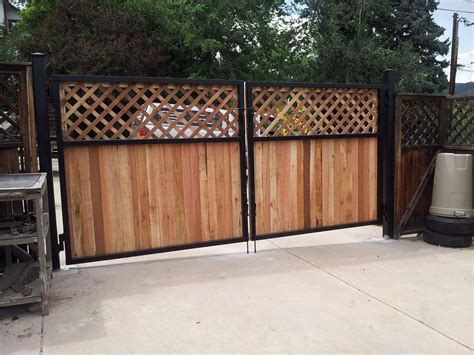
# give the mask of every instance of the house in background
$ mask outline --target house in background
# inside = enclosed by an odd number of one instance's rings
[[[3,37],[3,35],[9,33],[11,30],[21,18],[20,14],[20,10],[14,6],[7,0],[0,0],[0,25],[4,27],[3,33],[0,33],[0,36]]]

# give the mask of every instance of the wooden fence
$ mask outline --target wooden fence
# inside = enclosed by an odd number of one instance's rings
[[[32,78],[32,71],[30,63],[12,64],[4,63],[0,63],[0,173],[37,172],[36,135],[35,122],[33,105]],[[19,203],[8,203],[4,202],[0,204],[0,215],[5,215],[15,212],[22,212],[26,206],[24,207]]]
[[[384,234],[392,238],[421,229],[431,201],[431,179],[436,153],[441,150],[456,152],[474,152],[474,96],[398,95],[395,103],[395,72],[387,69],[384,73],[384,83],[373,85],[247,82],[233,81],[114,77],[53,76],[52,91],[56,123],[67,264],[173,250],[280,236],[383,222]],[[34,111],[37,115],[39,160],[43,170],[48,172],[51,226],[55,227],[50,138],[48,120],[48,99],[44,56],[36,53],[33,57],[33,77],[28,65],[6,65],[0,72],[0,172],[36,171],[37,167]],[[59,246],[54,229],[52,233],[55,267],[59,267]]]
[[[395,204],[396,236],[422,231],[424,227],[424,219],[428,212],[431,200],[434,166],[437,153],[443,151],[449,152],[474,153],[474,95],[447,96],[436,95],[402,94],[397,96],[396,135],[396,163]]]

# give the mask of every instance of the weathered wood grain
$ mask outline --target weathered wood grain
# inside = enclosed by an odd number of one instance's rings
[[[397,185],[396,207],[396,223],[399,224],[402,216],[417,188],[433,157],[437,153],[438,147],[411,147],[401,149],[399,165],[397,172]],[[416,206],[411,217],[403,230],[411,230],[422,229],[424,225],[424,219],[429,212],[431,202],[433,178],[431,177],[426,188]]]

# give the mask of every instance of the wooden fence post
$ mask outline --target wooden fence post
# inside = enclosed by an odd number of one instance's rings
[[[383,102],[384,114],[382,118],[383,122],[383,130],[382,134],[383,140],[383,209],[383,236],[393,239],[398,239],[395,217],[396,209],[396,188],[395,184],[396,180],[396,147],[400,142],[396,142],[396,130],[395,113],[396,109],[395,104],[395,87],[397,74],[396,70],[390,69],[386,69],[383,74],[384,89]]]
[[[33,53],[32,58],[33,84],[34,104],[34,109],[36,122],[39,159],[40,167],[38,171],[47,173],[48,203],[49,209],[50,233],[52,252],[52,257],[53,269],[60,269],[59,255],[60,247],[58,241],[55,208],[52,162],[48,113],[48,100],[46,70],[46,56],[41,53]]]

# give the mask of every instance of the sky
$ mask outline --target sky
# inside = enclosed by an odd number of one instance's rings
[[[474,82],[474,25],[469,27],[465,26],[462,22],[459,25],[459,35],[458,64],[465,65],[465,67],[459,68],[456,77],[456,82],[460,83],[472,81]],[[444,11],[440,9],[458,10],[458,15],[465,18],[470,22],[474,23],[474,0],[439,0],[438,10],[434,14],[434,18],[436,23],[445,28],[445,32],[442,38],[449,38],[451,41],[452,29],[452,18],[454,11]],[[449,79],[449,67],[445,69]],[[450,52],[446,58],[450,61]],[[467,11],[473,13],[464,13],[460,11]]]

